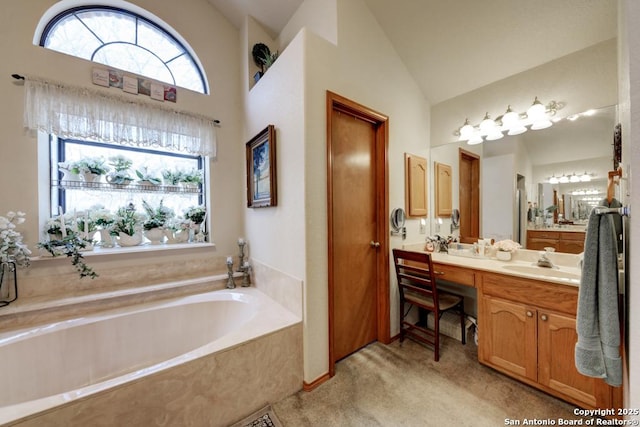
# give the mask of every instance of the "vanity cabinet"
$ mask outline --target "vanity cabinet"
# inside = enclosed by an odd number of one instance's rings
[[[544,250],[545,247],[553,247],[557,252],[572,253],[580,253],[584,251],[584,246],[585,232],[578,231],[574,232],[568,232],[545,230],[527,230],[527,239],[526,248],[532,250]]]
[[[479,285],[479,361],[517,379],[577,405],[587,408],[609,408],[614,402],[614,389],[601,380],[584,376],[577,372],[574,362],[574,348],[577,341],[576,326],[576,316],[578,289],[574,287],[498,274],[482,273]]]

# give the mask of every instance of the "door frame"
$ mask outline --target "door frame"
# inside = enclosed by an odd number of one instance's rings
[[[479,191],[468,194],[463,194],[462,190],[463,186],[459,184],[459,200],[468,199],[470,200],[470,210],[469,214],[470,218],[476,218],[470,222],[471,231],[470,229],[471,236],[460,236],[465,237],[481,237],[481,212],[480,199],[481,195],[480,176],[480,157],[478,154],[459,148],[459,182],[463,174],[463,168],[467,167],[467,160],[470,164],[468,171],[474,186]],[[466,243],[470,242],[462,242]]]
[[[376,162],[376,188],[382,189],[383,196],[377,198],[376,204],[377,228],[378,241],[380,245],[376,257],[377,272],[376,277],[377,309],[377,340],[386,344],[390,343],[390,332],[389,247],[389,224],[387,220],[389,209],[388,184],[388,117],[360,104],[327,90],[326,98],[327,171],[328,248],[328,285],[329,351],[329,376],[335,375],[334,342],[333,301],[334,295],[333,262],[331,254],[333,245],[333,187],[332,114],[334,110],[339,110],[373,123],[376,128],[375,132],[376,144],[375,150]]]

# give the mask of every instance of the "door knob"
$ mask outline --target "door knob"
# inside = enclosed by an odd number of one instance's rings
[[[541,318],[543,321],[547,321],[548,319],[547,315],[543,314],[542,316],[541,314]]]
[[[531,311],[527,311],[526,313],[527,317],[533,317],[533,313]]]
[[[380,243],[379,242],[375,242],[372,240],[373,241],[369,241],[371,242],[369,243],[371,247],[376,248],[380,247]]]

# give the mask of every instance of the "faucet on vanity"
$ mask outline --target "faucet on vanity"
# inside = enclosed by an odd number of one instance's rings
[[[544,252],[540,251],[540,256],[537,261],[536,265],[540,267],[549,268],[557,268],[548,257],[550,251],[545,249],[545,251]]]

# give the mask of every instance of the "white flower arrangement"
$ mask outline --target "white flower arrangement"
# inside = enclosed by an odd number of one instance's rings
[[[509,252],[514,252],[521,248],[522,246],[518,243],[513,241],[513,240],[508,239],[506,240],[502,240],[494,243],[493,247],[500,251]]]
[[[20,232],[16,230],[16,225],[21,224],[25,222],[25,213],[19,211],[17,212],[10,211],[4,216],[0,216],[0,262],[5,263],[12,262],[19,266],[26,267],[30,265],[30,258],[31,252],[28,248],[22,241],[23,237]]]
[[[112,227],[116,220],[116,215],[111,212],[107,209],[103,207],[97,207],[90,211],[90,216],[94,223],[100,228],[104,229],[108,229]]]

